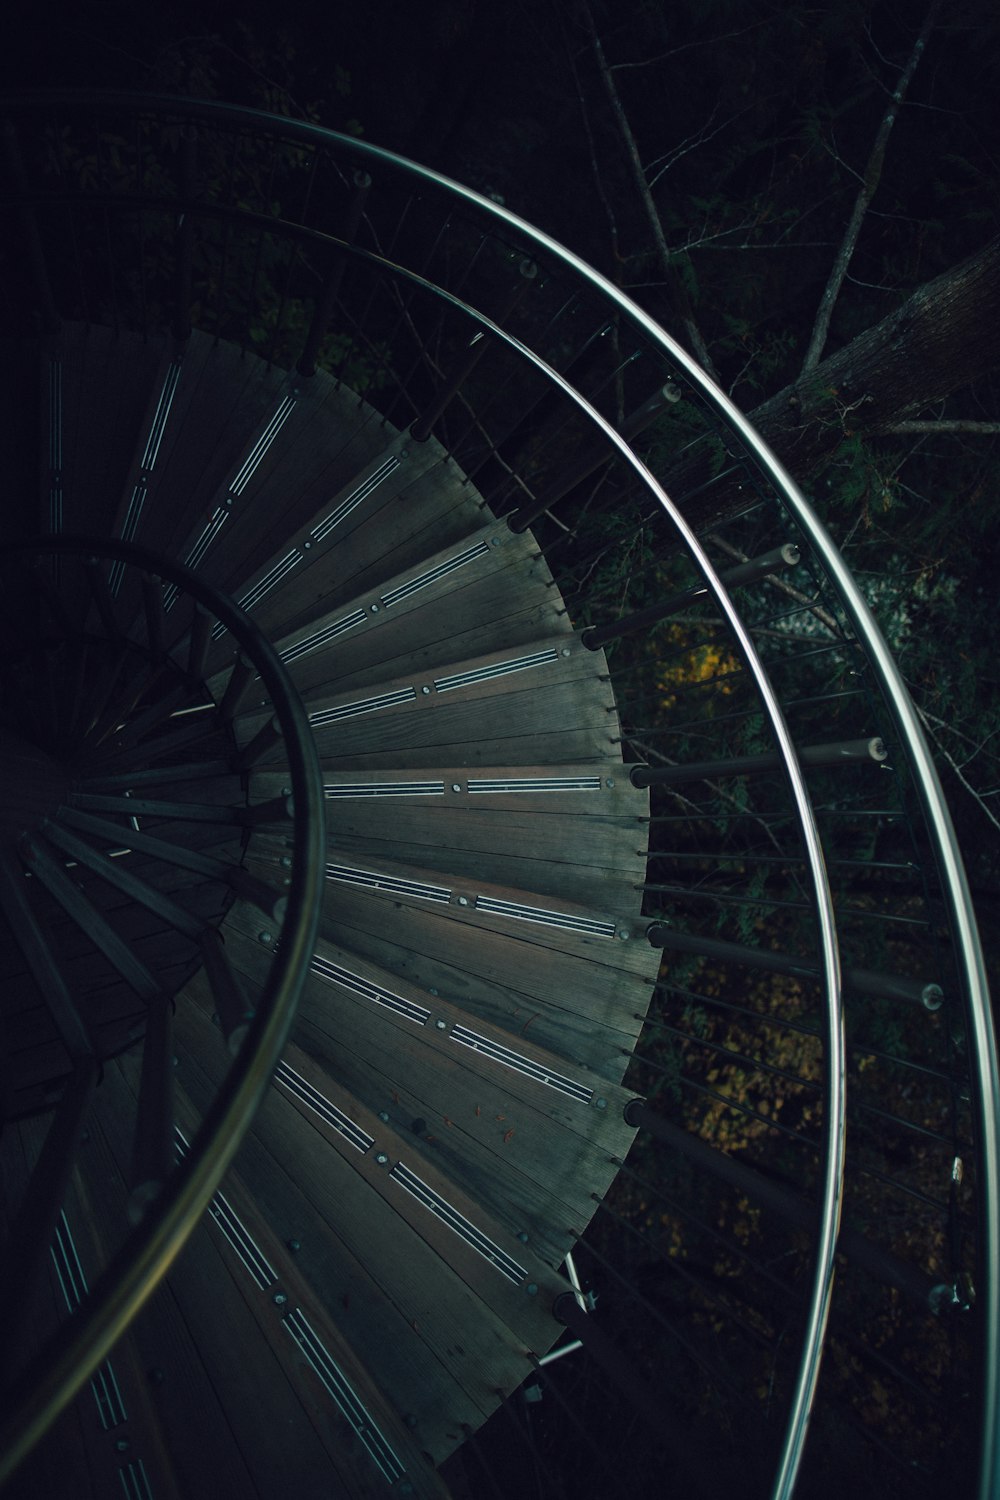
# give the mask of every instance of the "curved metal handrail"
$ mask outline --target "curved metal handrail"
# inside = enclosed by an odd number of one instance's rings
[[[312,124],[227,105],[131,93],[103,94],[62,91],[3,101],[6,108],[38,105],[103,105],[232,124],[302,142],[329,145],[366,169],[382,164],[465,205],[521,245],[563,267],[605,301],[697,389],[706,406],[739,437],[811,545],[861,645],[888,706],[913,773],[949,909],[978,1083],[975,1103],[981,1159],[978,1173],[984,1206],[981,1224],[985,1291],[982,1301],[985,1333],[980,1493],[991,1496],[997,1474],[997,1431],[1000,1424],[1000,1392],[996,1367],[1000,1324],[996,1267],[1000,1262],[1000,1149],[996,1103],[998,1080],[997,1052],[983,961],[954,829],[926,741],[901,679],[867,605],[810,503],[727,397],[671,337],[618,288],[566,248],[506,208],[432,170],[382,149]],[[829,1300],[839,1204],[839,1168],[828,1143],[817,1270],[806,1343],[775,1494],[789,1495],[802,1451]],[[583,410],[587,406],[554,370],[473,308],[463,309],[551,378]],[[669,513],[670,501],[616,433],[591,409],[592,418]],[[733,629],[733,622],[706,558],[691,551]],[[833,930],[821,935],[828,982],[834,971]],[[794,752],[777,729],[782,757],[795,785]],[[443,289],[426,282],[430,290],[464,306]],[[394,273],[418,280],[403,268],[383,262]],[[830,1100],[835,1104],[844,1080],[841,1072]],[[296,226],[277,223],[274,230],[294,232]],[[836,1049],[833,1037],[827,1033],[828,1056]],[[326,237],[340,248],[351,250],[333,236]]]
[[[17,543],[2,549],[9,554],[40,552],[112,559],[142,569],[183,590],[222,621],[257,668],[284,730],[297,829],[292,852],[291,882],[282,939],[245,1041],[188,1152],[143,1222],[104,1271],[81,1308],[19,1378],[20,1395],[0,1426],[0,1485],[12,1474],[58,1415],[107,1356],[163,1278],[203,1214],[251,1124],[285,1046],[314,947],[321,899],[325,822],[322,779],[308,718],[277,654],[264,635],[235,603],[184,567],[135,545],[110,540],[64,535]]]

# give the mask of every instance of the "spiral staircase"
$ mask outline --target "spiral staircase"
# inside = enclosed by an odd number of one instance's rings
[[[2,943],[5,1495],[568,1496],[669,1492],[766,1496],[996,1492],[997,1061],[981,954],[954,836],[915,713],[860,593],[808,503],[727,400],[669,337],[592,270],[501,207],[393,155],[307,125],[223,106],[147,97],[54,95],[5,99],[3,700]]]

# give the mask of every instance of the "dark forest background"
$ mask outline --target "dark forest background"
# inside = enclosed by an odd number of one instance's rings
[[[1000,13],[994,0],[898,0],[504,0],[370,0],[364,5],[182,3],[158,8],[119,1],[62,11],[17,2],[8,12],[8,40],[0,66],[6,88],[60,85],[139,89],[223,99],[315,121],[409,155],[490,195],[561,240],[628,291],[710,370],[789,464],[842,546],[898,657],[933,743],[962,841],[988,953],[1000,953],[1000,674],[994,642],[1000,562],[1000,142],[995,101],[1000,70]]]

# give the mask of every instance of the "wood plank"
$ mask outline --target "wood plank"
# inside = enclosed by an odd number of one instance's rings
[[[514,1038],[483,1025],[470,1030],[468,1016],[440,999],[401,984],[386,972],[321,942],[299,1011],[293,1044],[285,1059],[309,1077],[309,1057],[373,1113],[383,1115],[402,1136],[421,1120],[416,1146],[516,1235],[527,1232],[535,1249],[557,1267],[594,1212],[593,1193],[603,1196],[635,1135],[623,1118],[624,1104],[633,1096],[545,1052],[525,1037]],[[242,970],[254,961],[252,934],[243,945],[231,940],[231,960]]]
[[[239,1171],[258,1200],[268,1189],[259,1170],[262,1146],[314,1207],[306,1233],[325,1237],[325,1286],[332,1300],[341,1299],[338,1322],[360,1329],[352,1344],[366,1351],[372,1368],[387,1360],[391,1372],[378,1382],[388,1387],[401,1376],[406,1382],[401,1409],[418,1415],[439,1459],[461,1438],[461,1420],[477,1424],[495,1404],[497,1389],[508,1389],[527,1373],[525,1334],[534,1348],[545,1349],[560,1330],[548,1310],[552,1297],[566,1286],[532,1252],[507,1234],[427,1163],[420,1161],[420,1176],[505,1251],[528,1266],[538,1293],[525,1296],[525,1284],[516,1285],[400,1187],[394,1175],[403,1154],[415,1159],[411,1145],[342,1095],[336,1101],[371,1136],[375,1130],[389,1161],[380,1166],[375,1149],[362,1152],[316,1115],[274,1089],[260,1114],[251,1150],[241,1155]],[[192,1058],[181,1064],[185,1077]],[[400,1366],[400,1345],[407,1355]]]
[[[564,636],[453,663],[450,669],[427,680],[411,677],[384,682],[358,693],[330,694],[309,698],[307,706],[316,744],[326,765],[419,767],[450,762],[459,765],[531,764],[607,758],[618,735],[614,701],[600,653],[589,653],[576,637]],[[243,715],[236,725],[240,744],[247,743],[265,722],[267,711],[256,710]],[[280,747],[264,764],[281,763]]]
[[[511,645],[568,629],[565,612],[550,573],[532,538],[512,533],[504,524],[493,521],[396,575],[387,574],[376,587],[313,617],[305,628],[281,634],[275,643],[300,692],[307,693],[335,683],[339,691],[369,681],[374,673],[391,676],[486,652],[500,639]],[[276,631],[285,592],[307,590],[313,572],[298,568],[288,574],[288,590],[279,585],[260,604],[259,624],[267,617]],[[221,694],[223,682],[209,683],[214,693]]]
[[[625,767],[608,761],[589,767],[489,768],[471,779],[466,768],[434,768],[426,773],[385,771],[373,776],[356,767],[324,775],[329,846],[356,862],[393,860],[468,877],[487,872],[498,883],[561,896],[581,904],[619,905],[622,910],[636,909],[644,877],[648,831],[648,792],[631,787]],[[284,782],[280,773],[263,772],[252,777],[250,798],[266,802],[278,794]],[[256,847],[267,850],[266,836]],[[560,782],[577,790],[559,789]]]

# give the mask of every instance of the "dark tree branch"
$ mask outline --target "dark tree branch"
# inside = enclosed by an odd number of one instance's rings
[[[716,373],[705,342],[695,321],[689,301],[680,280],[647,179],[635,139],[589,7],[585,0],[581,0],[580,9],[613,116],[621,136],[652,235],[657,257],[670,290],[692,350],[702,367],[715,378]]]
[[[827,339],[831,317],[856,246],[866,212],[879,184],[891,131],[933,27],[942,0],[932,0],[924,22],[879,128],[843,239],[821,299],[803,366],[803,375],[808,373],[818,366]]]
[[[967,419],[928,419],[924,420],[903,420],[885,429],[888,432],[902,434],[919,434],[970,433],[983,435],[1000,433],[1000,421],[991,421]]]

